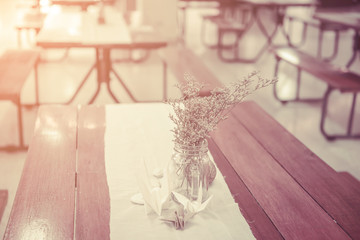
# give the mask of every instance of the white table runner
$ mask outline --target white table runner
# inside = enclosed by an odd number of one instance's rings
[[[168,117],[170,108],[166,104],[134,104],[112,105],[106,106],[105,158],[107,179],[110,195],[110,233],[111,239],[129,239],[133,240],[140,239],[207,239],[255,239],[246,221],[241,214],[219,170],[218,170],[216,178],[209,189],[209,195],[215,195],[205,210],[196,215],[186,223],[184,230],[177,230],[171,225],[160,220],[156,214],[146,214],[144,206],[131,203],[130,198],[139,191],[136,175],[140,162],[144,159],[150,172],[156,168],[165,168],[171,156],[173,150],[172,133],[172,123]]]

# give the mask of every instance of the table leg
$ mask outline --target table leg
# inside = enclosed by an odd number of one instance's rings
[[[110,80],[111,82],[110,74],[112,70],[113,72],[110,53],[110,49],[104,48],[100,48],[96,49],[96,60],[97,80],[97,87],[96,91],[89,102],[89,104],[93,104],[99,93],[100,92],[102,83],[106,83],[107,89],[110,95],[116,103],[119,103],[119,101],[113,93],[110,87]]]
[[[117,72],[113,69],[112,64],[110,53],[110,49],[103,49],[103,65],[104,63],[103,70],[104,70],[103,77],[104,77],[103,81],[106,83],[108,92],[115,101],[115,102],[119,102],[119,101],[115,96],[112,91],[110,85],[110,81],[111,79],[110,76],[111,71],[117,79],[125,90],[132,101],[137,102],[139,102],[138,101],[131,92],[125,84],[122,79]]]
[[[73,95],[68,101],[68,102],[65,103],[68,104],[72,103],[72,102],[78,94],[85,83],[89,78],[89,77],[91,73],[95,68],[97,64],[98,63],[94,63],[92,67],[89,70],[82,81],[77,89]]]
[[[131,98],[132,101],[137,102],[139,101],[133,96],[133,95],[126,85],[125,84],[122,79],[116,71],[112,68],[111,69],[111,70],[114,75],[125,90],[130,98]],[[110,90],[110,87],[108,87],[108,90]]]

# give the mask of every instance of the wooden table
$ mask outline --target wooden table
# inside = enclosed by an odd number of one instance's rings
[[[97,96],[100,90],[101,84],[105,83],[110,94],[115,102],[120,102],[113,93],[110,87],[110,75],[112,72],[134,103],[138,101],[122,80],[118,73],[112,67],[111,51],[114,49],[121,49],[132,50],[137,49],[152,50],[167,46],[167,41],[159,35],[153,32],[130,32],[120,12],[111,7],[106,6],[98,10],[83,12],[76,12],[72,11],[68,12],[62,12],[54,11],[49,14],[45,21],[44,26],[37,36],[37,46],[44,48],[90,48],[94,49],[96,53],[95,62],[87,73],[73,96],[67,103],[71,103],[75,98],[84,84],[88,79],[92,71],[96,69],[98,86],[96,92],[88,103],[93,103]]]
[[[220,53],[219,55],[224,61],[229,62],[235,62],[254,63],[265,53],[269,46],[273,45],[273,39],[280,29],[282,33],[286,38],[289,45],[291,44],[287,33],[284,28],[283,24],[284,18],[284,13],[288,7],[307,7],[316,6],[317,2],[313,0],[274,0],[270,1],[264,0],[235,0],[236,4],[240,6],[249,6],[251,10],[251,17],[249,21],[245,24],[243,32],[237,39],[237,43],[242,39],[251,28],[255,25],[259,26],[260,31],[266,40],[265,44],[260,48],[253,50],[257,53],[252,57],[246,58],[239,57],[236,51],[234,59],[230,59],[224,58]],[[263,9],[268,9],[274,11],[276,16],[275,23],[275,29],[269,30],[264,24],[265,21],[261,15],[260,10]]]
[[[257,239],[360,239],[360,182],[348,175],[344,176],[333,170],[280,125],[254,102],[244,102],[233,109],[228,119],[220,124],[209,140],[209,148],[218,167],[223,175],[238,205]],[[87,106],[77,108],[72,106],[49,106],[40,106],[35,130],[16,195],[4,239],[74,239],[109,239],[110,230],[109,225],[110,203],[105,171],[104,136],[106,127],[105,107]],[[144,104],[144,118],[140,121],[146,121],[146,113],[158,110],[161,104]],[[136,106],[127,105],[129,110]],[[123,118],[129,117],[124,113]]]
[[[360,4],[355,6],[344,9],[339,10],[335,9],[318,11],[314,14],[314,18],[319,20],[325,23],[332,24],[338,24],[343,26],[354,30],[353,45],[353,53],[350,59],[345,66],[349,68],[353,64],[356,59],[357,54],[360,50],[360,13],[359,14],[360,8]]]

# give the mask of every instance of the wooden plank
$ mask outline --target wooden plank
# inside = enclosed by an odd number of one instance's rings
[[[105,112],[104,107],[88,106],[81,108],[79,112],[78,147],[77,183],[76,232],[76,239],[110,239],[110,228],[109,224],[110,218],[110,199],[105,168],[104,145],[105,121]]]
[[[242,123],[263,148],[265,148],[276,160],[312,197],[333,219],[354,239],[360,239],[360,227],[359,223],[360,217],[360,190],[357,185],[349,184],[337,173],[280,125],[270,116],[263,111],[259,106],[252,102],[247,102],[242,104],[233,111],[236,115],[237,120]]]
[[[348,235],[333,220],[288,173],[257,141],[239,122],[232,114],[228,119],[220,124],[217,130],[211,135],[214,140],[257,201],[261,206],[284,238],[287,239],[350,239]],[[272,139],[273,144],[277,142]]]
[[[354,187],[354,188],[358,190],[359,188],[360,190],[360,181],[350,174],[351,173],[345,172],[339,172],[339,174],[345,183],[346,185],[350,185]]]
[[[200,91],[200,95],[203,96],[209,95],[210,91],[218,87],[222,87],[222,84],[215,76],[206,66],[200,58],[196,55],[189,49],[180,45],[179,47],[169,47],[163,50],[160,55],[180,83],[185,83],[184,74],[187,73],[191,75],[198,81],[204,84],[206,86]]]
[[[5,210],[8,199],[8,191],[6,190],[0,190],[0,223],[4,212],[4,210]]]
[[[250,227],[255,238],[259,240],[262,239],[270,239],[274,240],[283,238],[259,204],[238,175],[233,168],[216,144],[212,139],[208,139],[209,149],[219,170],[220,170],[233,196],[236,203],[238,203],[240,211],[245,218]]]
[[[18,98],[16,97],[20,95],[23,85],[27,79],[28,76],[34,67],[39,58],[40,54],[38,50],[8,50],[0,57],[0,99],[12,100]]]
[[[77,130],[77,115],[76,108],[65,106],[41,106],[38,111],[35,130],[24,166],[5,234],[4,239],[72,239],[74,234],[75,189],[76,140]]]

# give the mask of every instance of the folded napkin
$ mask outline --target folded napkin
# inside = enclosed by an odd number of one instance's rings
[[[151,175],[150,177],[144,158],[138,172],[137,177],[138,182],[141,194],[142,194],[144,201],[146,212],[150,213],[152,209],[156,214],[160,216],[162,212],[163,207],[169,200],[170,193],[169,189],[167,173],[165,170],[163,174],[163,177],[156,180],[155,181]]]

